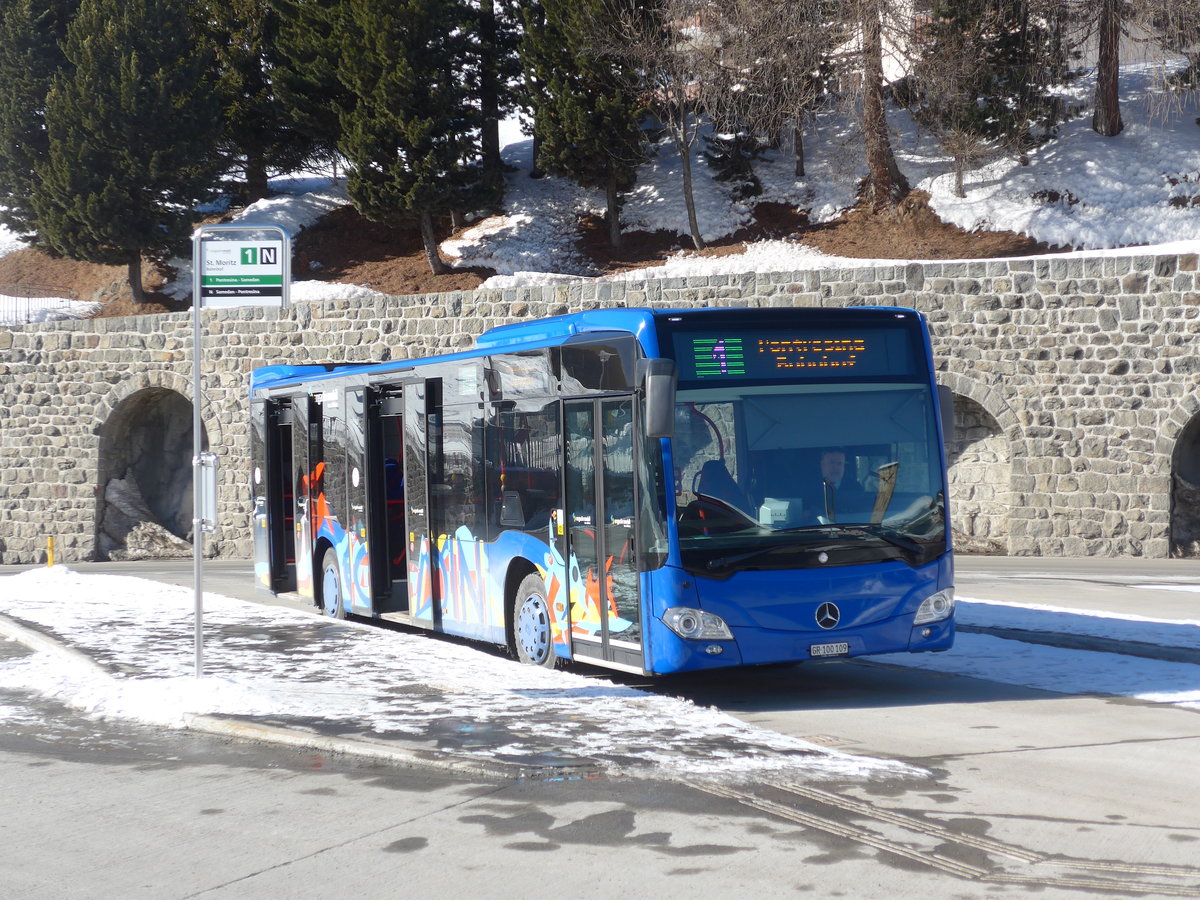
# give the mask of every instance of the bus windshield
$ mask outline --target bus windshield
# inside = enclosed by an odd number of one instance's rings
[[[731,384],[678,391],[672,454],[680,552],[684,568],[716,577],[746,568],[794,568],[811,564],[854,564],[896,558],[917,566],[938,557],[945,549],[945,513],[939,442],[928,383],[857,379],[847,383]]]

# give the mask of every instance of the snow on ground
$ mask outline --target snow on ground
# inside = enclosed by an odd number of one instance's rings
[[[5,226],[0,223],[0,257],[24,248],[27,245],[18,236]]]
[[[881,662],[1067,694],[1120,696],[1200,710],[1200,665],[1147,659],[1126,655],[1067,649],[1006,639],[982,634],[960,634],[953,649],[944,654],[895,654],[879,657]]]
[[[87,318],[97,313],[102,307],[102,303],[86,301],[76,301],[64,298],[28,297],[13,297],[0,294],[0,326]]]
[[[39,653],[0,664],[0,688],[40,692],[93,715],[182,728],[191,714],[251,716],[272,721],[321,719],[343,732],[371,738],[393,736],[415,746],[450,746],[457,753],[508,759],[540,754],[592,759],[629,772],[674,772],[735,778],[781,770],[818,775],[855,776],[910,771],[898,764],[847,755],[740,722],[716,710],[575,674],[523,666],[471,646],[222,597],[205,594],[205,678],[193,677],[193,590],[130,577],[81,574],[56,566],[0,578],[0,612],[49,632],[123,674],[108,678],[57,654]],[[482,744],[471,745],[471,734],[487,735]]]
[[[247,716],[273,723],[322,721],[336,733],[399,740],[412,747],[445,749],[463,755],[513,760],[547,754],[560,758],[586,758],[632,773],[672,773],[732,778],[768,776],[773,773],[867,776],[900,772],[893,763],[842,754],[744,723],[715,710],[579,674],[524,667],[474,646],[205,594],[205,677],[194,678],[192,590],[129,577],[85,574],[54,566],[0,578],[0,613],[50,632],[117,673],[108,677],[67,657],[42,652],[0,663],[0,690],[40,692],[92,715],[182,728],[193,715]],[[1068,694],[1115,695],[1200,710],[1200,665],[1046,646],[961,632],[952,651],[939,654],[890,654],[876,661]],[[1164,620],[1035,604],[960,599],[960,623],[1087,635],[1175,647],[1200,648],[1200,620]],[[0,703],[0,722],[20,711]]]
[[[893,654],[878,658],[882,662],[1070,694],[1100,694],[1122,696],[1200,710],[1200,665],[1142,658],[1126,655],[1060,648],[959,631],[953,649],[943,654]],[[1135,615],[1089,611],[1051,605],[1002,602],[959,597],[956,618],[959,624],[1038,632],[1061,633],[1175,648],[1200,649],[1200,620],[1166,620]],[[1200,591],[1200,585],[1134,585],[1133,587]]]
[[[73,301],[65,298],[12,296],[4,293],[5,286],[0,285],[0,326],[51,321],[74,318],[86,318],[96,313],[101,306],[97,303]],[[28,245],[16,234],[4,225],[0,225],[0,257],[24,248]]]
[[[1142,65],[1123,68],[1121,82],[1123,131],[1115,138],[1100,137],[1090,128],[1091,115],[1082,115],[1062,126],[1058,138],[1033,152],[1028,167],[1009,159],[993,161],[968,175],[965,198],[954,197],[952,174],[933,175],[917,184],[932,194],[932,206],[942,219],[967,229],[1006,229],[1026,234],[1046,243],[1092,249],[1200,238],[1200,183],[1200,130],[1197,126],[1200,95],[1180,95],[1178,107],[1165,113],[1156,110],[1152,89],[1162,73],[1158,66]],[[1091,98],[1095,78],[1089,77],[1071,85],[1069,100],[1081,105]]]
[[[1095,88],[1095,73],[1087,73],[1064,90],[1066,102],[1080,109],[1080,115],[1060,127],[1059,136],[1031,153],[1028,166],[1009,158],[988,161],[966,175],[966,198],[954,197],[953,164],[930,136],[919,131],[905,111],[889,108],[888,114],[900,166],[915,187],[930,192],[932,207],[942,219],[969,230],[1011,230],[1053,245],[1093,249],[1146,245],[1145,253],[1200,252],[1200,166],[1199,96],[1180,95],[1177,107],[1164,116],[1156,108],[1154,89],[1163,72],[1158,66],[1142,65],[1122,69],[1122,112],[1125,130],[1115,138],[1103,138],[1092,132],[1087,104]],[[580,212],[603,212],[603,198],[597,193],[569,192],[553,179],[534,181],[527,176],[530,142],[509,146],[508,202],[536,221],[523,197],[535,191],[539,209],[554,208],[555,226],[542,229],[529,247],[524,243],[520,220],[496,216],[486,233],[460,235],[453,243],[454,258],[462,264],[490,266],[499,273],[482,287],[497,288],[550,283],[554,276],[592,274],[572,262],[574,231],[568,226]],[[807,210],[813,222],[829,221],[854,204],[856,182],[867,173],[862,160],[847,168],[844,160],[861,158],[853,124],[836,110],[817,117],[806,133],[807,176],[795,178],[791,153],[770,151],[754,167],[764,189],[757,201],[783,202]],[[621,280],[873,265],[894,260],[849,259],[824,255],[795,241],[777,240],[752,244],[743,255],[706,258],[682,250],[663,265],[614,276]],[[679,159],[669,142],[663,142],[643,169],[622,213],[624,228],[674,231],[686,242],[687,222],[679,175]],[[693,165],[698,221],[706,241],[730,234],[749,221],[750,207],[731,198],[727,187],[714,181],[697,145]]]

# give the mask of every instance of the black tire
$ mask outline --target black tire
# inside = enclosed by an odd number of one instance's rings
[[[513,605],[512,625],[513,629],[513,648],[519,661],[523,664],[554,668],[558,659],[553,647],[552,612],[543,580],[536,573],[525,577],[519,585]]]
[[[322,610],[326,616],[339,619],[347,618],[346,600],[341,589],[342,582],[336,553],[332,548],[328,548],[323,557],[320,569],[319,590],[319,597]]]

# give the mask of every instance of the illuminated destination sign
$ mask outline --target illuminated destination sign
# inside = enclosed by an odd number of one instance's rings
[[[681,379],[687,381],[709,381],[755,379],[786,379],[849,376],[905,375],[915,373],[914,334],[903,326],[882,328],[812,329],[773,329],[769,332],[732,329],[719,333],[713,331],[697,332],[679,331],[674,334],[674,346]]]

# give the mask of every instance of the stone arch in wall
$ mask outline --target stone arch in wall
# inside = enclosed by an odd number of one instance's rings
[[[1170,448],[1171,467],[1170,536],[1170,556],[1200,558],[1200,405],[1194,398],[1187,408],[1172,424],[1176,426],[1173,444]],[[1178,427],[1179,418],[1186,418],[1185,423]],[[1168,439],[1173,435],[1163,435]]]
[[[116,387],[98,413],[97,433],[99,442],[95,556],[100,560],[179,557],[190,556],[193,509],[192,485],[193,419],[190,385],[170,372],[142,373]],[[209,447],[207,429],[201,436],[202,446]]]
[[[1015,433],[1017,422],[1015,414],[989,390],[966,378],[952,373],[942,373],[938,382],[953,392],[954,430],[946,444],[950,497],[951,522],[956,550],[970,553],[1004,553],[1008,551],[1009,519],[1011,510],[1012,442],[1010,435]]]

